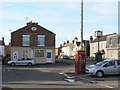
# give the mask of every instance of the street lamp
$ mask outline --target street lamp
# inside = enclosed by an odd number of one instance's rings
[[[99,48],[99,41],[100,37],[104,36],[103,35],[103,32],[99,30],[97,31],[95,31],[95,37],[99,38],[98,39],[98,51],[99,52],[95,53],[95,58],[96,62],[98,62],[102,61],[102,53],[100,53]]]
[[[95,37],[97,37],[98,39],[98,53],[99,51],[99,38],[102,37],[103,35],[103,31],[97,30],[99,31],[95,31]]]

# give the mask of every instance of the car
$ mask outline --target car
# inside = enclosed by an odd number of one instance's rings
[[[60,59],[69,59],[69,57],[65,55],[61,55],[57,58]]]
[[[106,60],[96,63],[98,64],[92,65],[86,68],[86,73],[92,76],[95,75],[100,78],[101,77],[103,77],[105,75],[111,75],[116,74],[120,74],[120,60],[118,59],[106,59]]]
[[[20,58],[17,60],[12,60],[8,61],[8,65],[14,66],[17,65],[26,65],[30,66],[35,65],[35,60],[31,58]]]

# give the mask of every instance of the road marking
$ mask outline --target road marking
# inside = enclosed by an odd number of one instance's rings
[[[96,84],[109,88],[115,88],[107,85],[106,85],[98,83]],[[91,82],[95,82],[96,81],[92,81],[92,80],[81,77],[80,79],[86,80]]]
[[[115,87],[107,86],[109,85],[97,84],[108,88],[113,88]]]

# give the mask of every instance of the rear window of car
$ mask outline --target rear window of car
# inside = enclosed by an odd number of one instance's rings
[[[120,60],[117,60],[117,65],[120,65]]]

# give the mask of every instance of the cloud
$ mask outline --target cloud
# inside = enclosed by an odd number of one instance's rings
[[[117,14],[118,10],[116,9],[118,9],[117,5],[118,4],[111,3],[105,2],[107,3],[102,3],[95,5],[92,7],[93,11],[101,15],[102,16],[107,17],[105,18],[110,17]],[[115,5],[113,8],[113,4]]]

